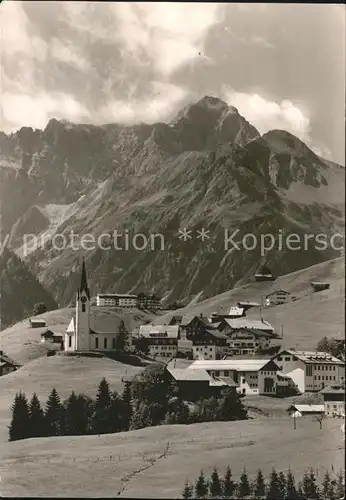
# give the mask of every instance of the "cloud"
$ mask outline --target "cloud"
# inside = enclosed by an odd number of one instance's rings
[[[76,66],[82,71],[86,71],[91,69],[91,65],[89,61],[80,55],[73,46],[64,44],[60,39],[54,38],[50,44],[50,55],[57,60]]]
[[[309,140],[310,134],[310,117],[299,106],[294,104],[289,100],[283,100],[280,102],[269,100],[256,93],[247,93],[237,92],[233,90],[225,90],[225,95],[224,97],[228,104],[236,107],[241,114],[245,116],[247,120],[251,122],[262,134],[272,129],[283,129],[297,136],[304,141]]]

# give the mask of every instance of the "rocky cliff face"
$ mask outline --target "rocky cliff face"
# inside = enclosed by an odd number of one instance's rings
[[[344,225],[343,201],[344,169],[321,159],[297,138],[284,131],[274,130],[262,136],[233,108],[216,98],[207,97],[185,108],[168,124],[126,126],[112,125],[101,126],[79,125],[51,120],[44,131],[23,128],[14,135],[0,135],[0,180],[4,232],[12,232],[12,245],[20,255],[24,253],[21,244],[24,233],[30,232],[45,236],[47,242],[42,249],[32,247],[24,259],[61,304],[68,303],[76,289],[81,255],[86,254],[94,291],[154,291],[170,300],[189,300],[201,291],[204,298],[231,288],[236,284],[252,279],[253,272],[263,259],[259,245],[251,251],[232,249],[225,241],[226,229],[230,236],[236,229],[238,241],[251,232],[259,241],[262,233],[271,233],[276,237],[281,233],[333,233]],[[278,250],[278,244],[264,258],[276,274],[287,273],[339,255],[330,248],[317,250],[311,241],[308,249],[301,251]],[[70,241],[68,236],[71,230],[80,237],[87,232],[97,237],[103,233],[117,231],[122,234],[115,250],[113,237],[107,240],[112,248],[107,250],[96,248],[85,251],[69,248],[55,249],[50,238],[60,232]],[[139,245],[152,234],[161,233],[153,247],[148,243],[145,250],[135,250],[132,237],[139,232],[143,234],[137,241]],[[182,227],[192,231],[186,242],[179,237]],[[210,232],[203,243],[198,235],[202,228]],[[125,243],[125,233],[129,237],[127,250]]]

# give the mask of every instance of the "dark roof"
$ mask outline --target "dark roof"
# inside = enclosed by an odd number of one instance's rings
[[[88,286],[86,273],[85,260],[83,256],[82,266],[81,281],[79,292],[80,293],[82,293],[84,291],[89,299],[90,299],[90,291]]]

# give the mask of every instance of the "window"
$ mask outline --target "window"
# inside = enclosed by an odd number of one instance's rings
[[[215,371],[215,376],[217,376],[217,378],[220,374],[220,372],[219,371]]]
[[[86,312],[86,307],[85,303],[82,303],[82,311],[83,313]]]
[[[97,336],[95,339],[95,348],[98,349],[99,345]]]
[[[306,365],[306,375],[308,376],[312,376],[312,366],[310,365]]]
[[[291,360],[290,356],[287,356],[283,359],[286,361],[290,361]]]
[[[226,371],[224,371],[224,376],[229,376],[229,371],[224,370]]]
[[[116,340],[114,337],[112,340],[112,348],[115,349],[116,345]]]
[[[104,349],[107,349],[107,338],[104,338]]]
[[[69,336],[69,341],[68,346],[71,347],[72,345],[72,338],[73,337]]]

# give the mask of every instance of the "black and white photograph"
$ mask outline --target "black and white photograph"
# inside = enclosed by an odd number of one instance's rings
[[[261,3],[4,0],[0,7],[0,498],[108,498],[173,499],[345,500],[345,125],[346,8],[344,3]]]

